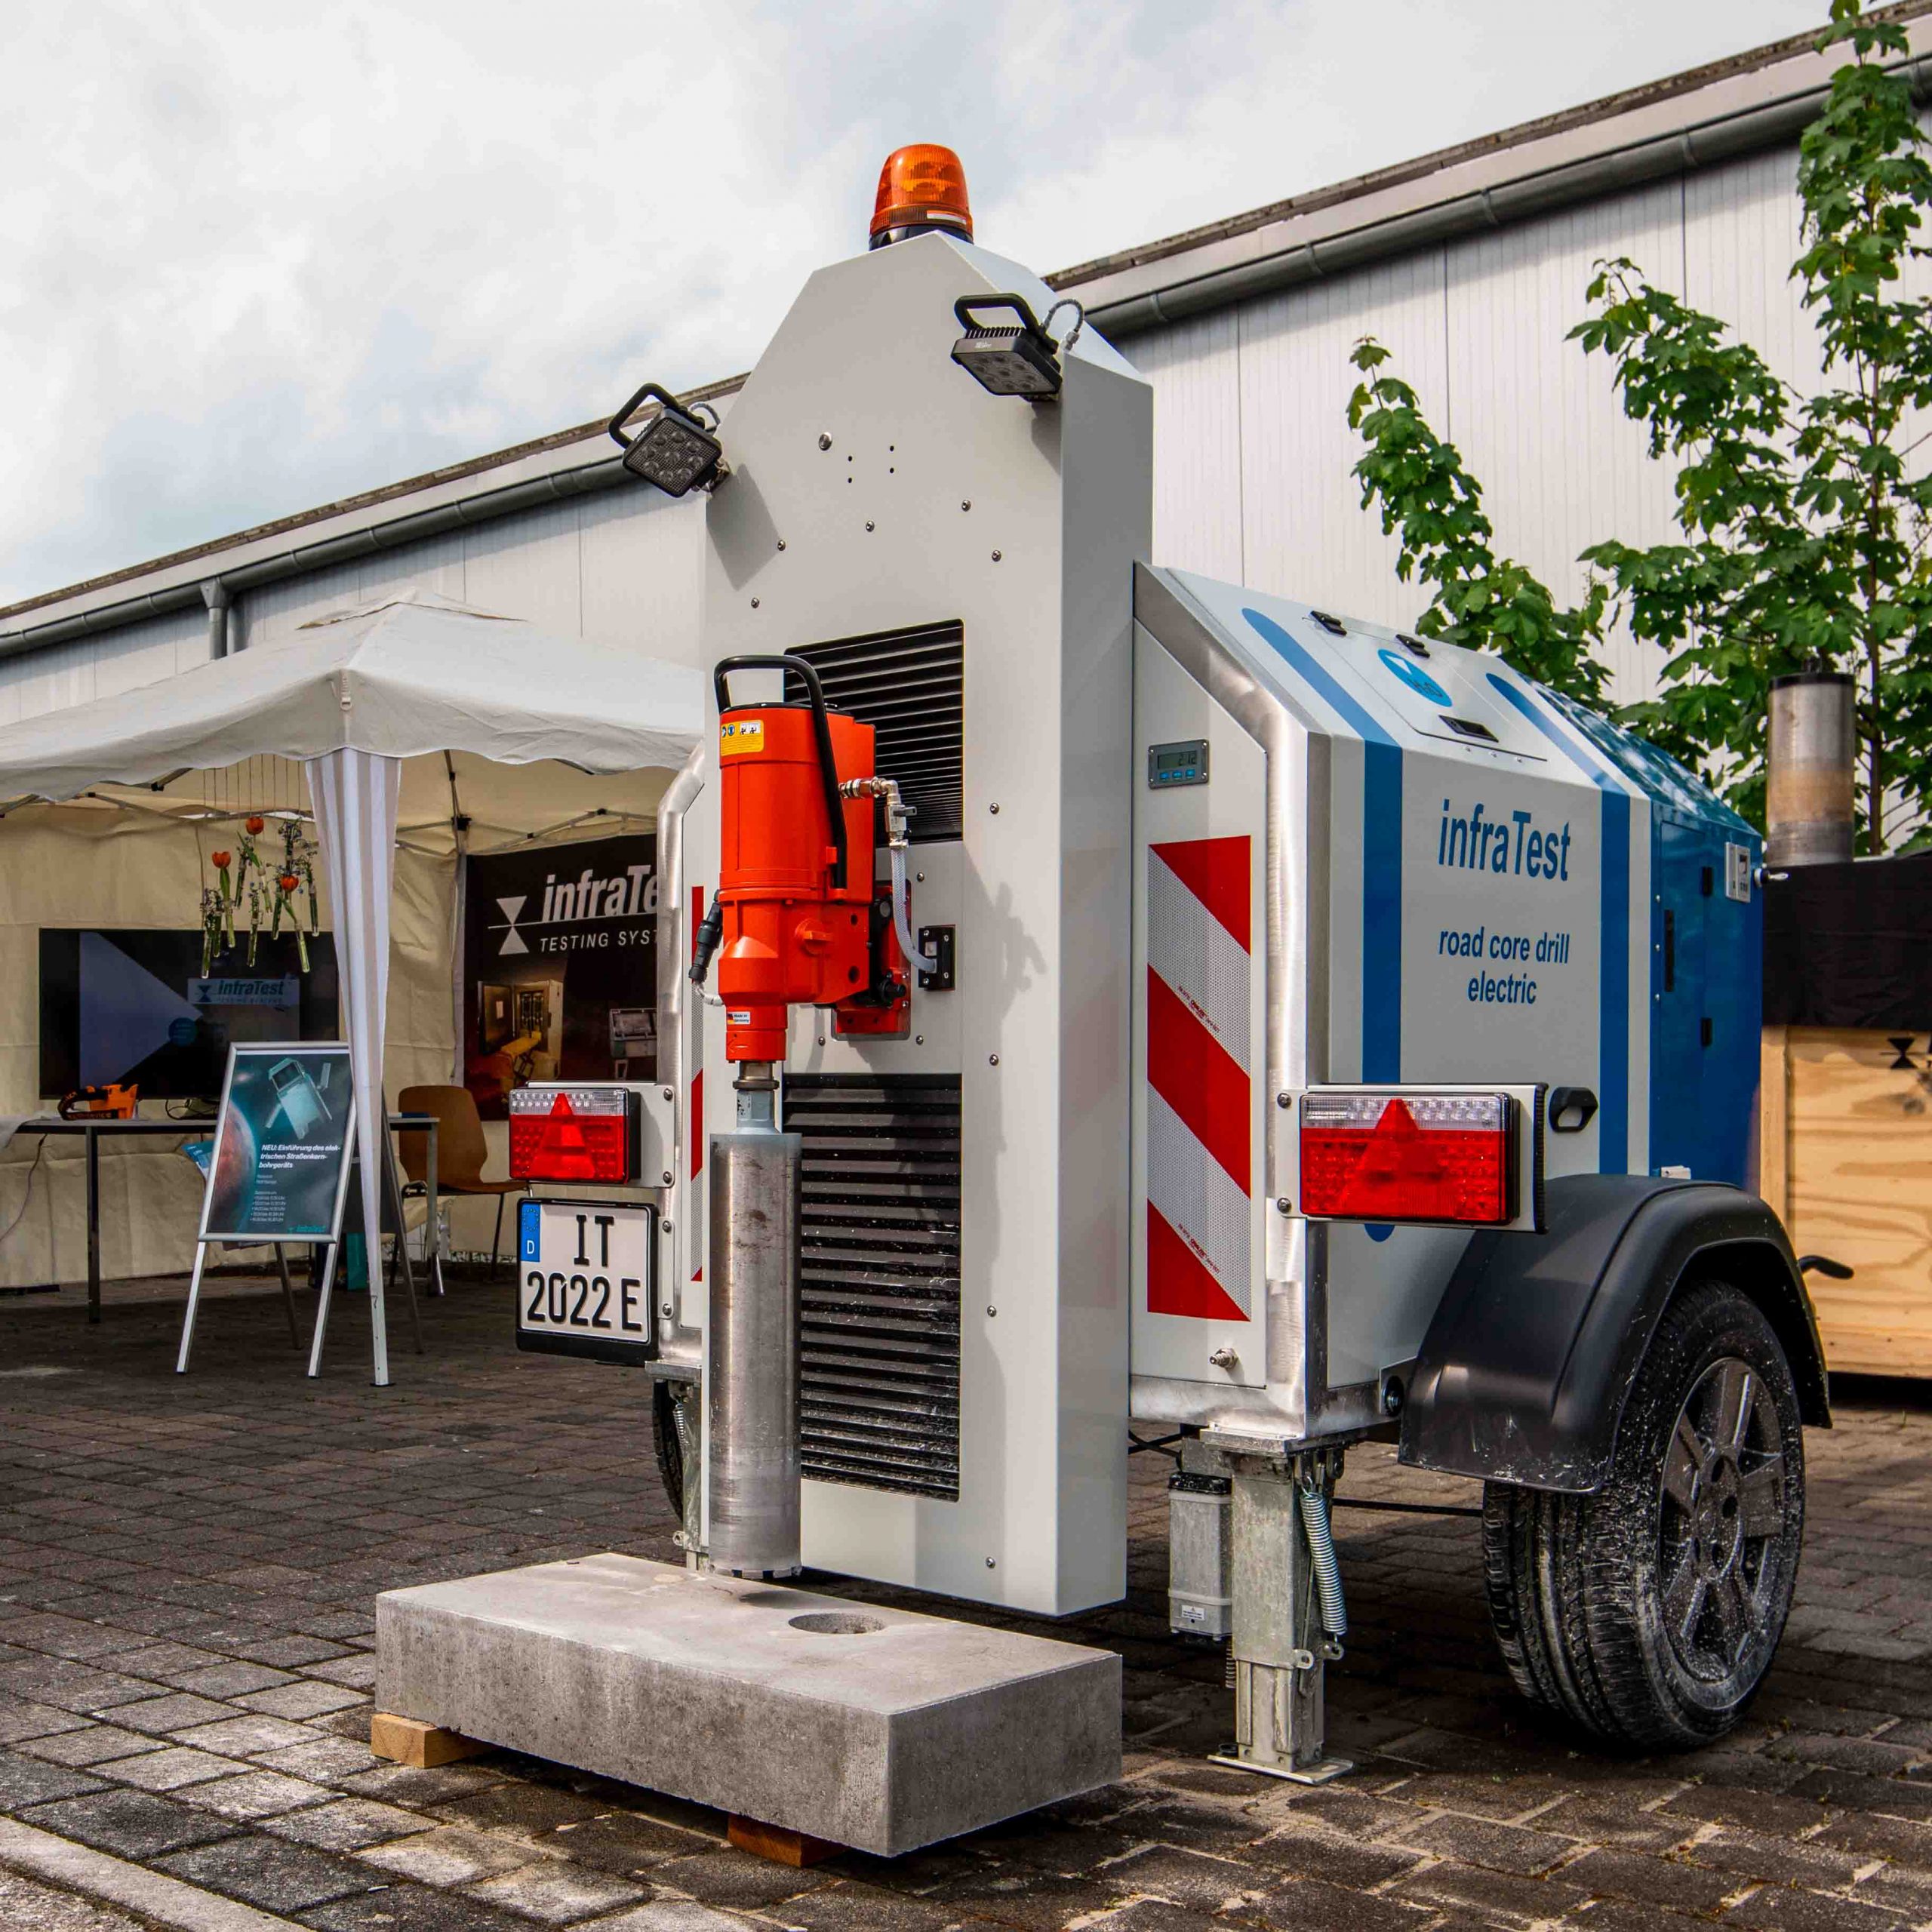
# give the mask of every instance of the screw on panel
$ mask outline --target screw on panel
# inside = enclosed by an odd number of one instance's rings
[[[996,1558],[989,1556],[985,1558],[986,1567],[989,1570],[992,1570],[997,1567]]]
[[[868,519],[865,525],[866,531],[869,533],[873,531],[875,528],[874,521]]]
[[[821,451],[829,451],[832,445],[832,438],[829,432],[821,432],[818,438],[818,446]]]
[[[673,1232],[672,1222],[667,1219],[660,1223],[661,1231],[663,1235],[669,1235]]]
[[[1002,559],[1002,552],[998,549],[995,549],[991,552],[992,560],[996,563]]]
[[[989,1318],[995,1318],[998,1313],[996,1305],[988,1305],[986,1308],[986,1314]]]
[[[667,1187],[674,1185],[674,1177],[672,1171],[664,1170],[662,1177],[662,1184]]]
[[[1001,809],[1000,806],[996,801],[989,804],[989,813],[992,815],[998,815]]]
[[[661,1097],[667,1102],[672,1101],[675,1098],[675,1090],[669,1085],[660,1088]]]
[[[778,551],[783,552],[787,547],[786,540],[780,538],[777,541],[777,548]]]
[[[915,879],[916,883],[924,883],[926,875],[921,871],[915,872]]]
[[[1278,1107],[1285,1109],[1291,1105],[1291,1095],[1285,1091],[1277,1094],[1276,1103]]]
[[[1000,1063],[1000,1056],[996,1053],[989,1054],[989,1065],[993,1066],[998,1066]]]
[[[1291,1211],[1291,1203],[1289,1196],[1278,1197],[1275,1204],[1278,1211],[1284,1215]]]
[[[922,1034],[915,1035],[914,1044],[921,1045],[925,1044],[925,1036]]]
[[[750,598],[750,605],[752,608],[755,609],[760,607],[760,598],[755,595]]]
[[[960,506],[962,512],[969,512],[973,506],[970,500],[962,500]]]

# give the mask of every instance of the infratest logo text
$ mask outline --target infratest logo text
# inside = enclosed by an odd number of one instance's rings
[[[1458,814],[1449,799],[1444,799],[1437,860],[1440,866],[1549,881],[1567,881],[1571,831],[1567,820],[1559,828],[1538,827],[1531,811],[1516,808],[1505,817],[1487,813],[1483,802],[1478,800],[1465,816]]]

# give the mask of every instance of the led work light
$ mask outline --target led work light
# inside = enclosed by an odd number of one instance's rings
[[[1048,324],[1062,306],[1074,308],[1076,318],[1063,343],[1057,343],[1020,295],[1011,293],[960,298],[955,304],[955,313],[965,332],[951,352],[951,358],[994,395],[1019,395],[1039,403],[1056,398],[1062,385],[1061,350],[1071,348],[1084,321],[1078,304],[1069,299],[1056,303],[1048,313]],[[994,324],[977,321],[976,312],[1002,310],[1017,318],[1015,321]]]
[[[681,497],[695,488],[710,486],[727,473],[721,446],[715,435],[717,414],[707,404],[696,405],[712,417],[709,426],[660,385],[648,382],[636,392],[610,421],[608,434],[624,451],[623,468],[675,497]],[[646,400],[656,400],[660,408],[633,435],[626,434],[623,425]]]

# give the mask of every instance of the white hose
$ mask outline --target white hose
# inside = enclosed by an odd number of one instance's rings
[[[888,839],[891,904],[894,934],[909,967],[936,974],[940,968],[937,954],[929,955],[919,950],[910,927],[906,831],[909,814],[902,801],[896,780],[873,776],[844,780],[839,787],[841,795],[850,798],[871,797],[884,799]]]
[[[907,877],[906,848],[903,841],[894,841],[889,847],[891,900],[894,931],[902,951],[910,964],[928,973],[937,973],[940,964],[937,954],[929,955],[919,951],[911,929],[909,918],[909,888]]]

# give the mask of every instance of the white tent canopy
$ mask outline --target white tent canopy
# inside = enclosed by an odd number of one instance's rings
[[[597,774],[678,768],[699,740],[705,715],[703,681],[697,669],[557,635],[419,591],[304,625],[291,640],[212,663],[160,682],[0,730],[0,800],[71,799],[95,786],[161,786],[186,774],[272,756],[302,761],[334,909],[343,1032],[350,1046],[374,1337],[376,1382],[389,1381],[379,1253],[384,1039],[399,784],[403,760],[432,754],[465,753],[511,766],[553,759]]]
[[[147,784],[186,769],[229,767],[253,755],[276,755],[306,760],[349,748],[393,759],[445,751],[469,752],[508,764],[555,758],[598,773],[678,767],[697,737],[704,718],[703,679],[694,669],[588,644],[416,592],[305,625],[291,641],[238,654],[149,685],[0,729],[0,799],[70,798],[99,783]]]

